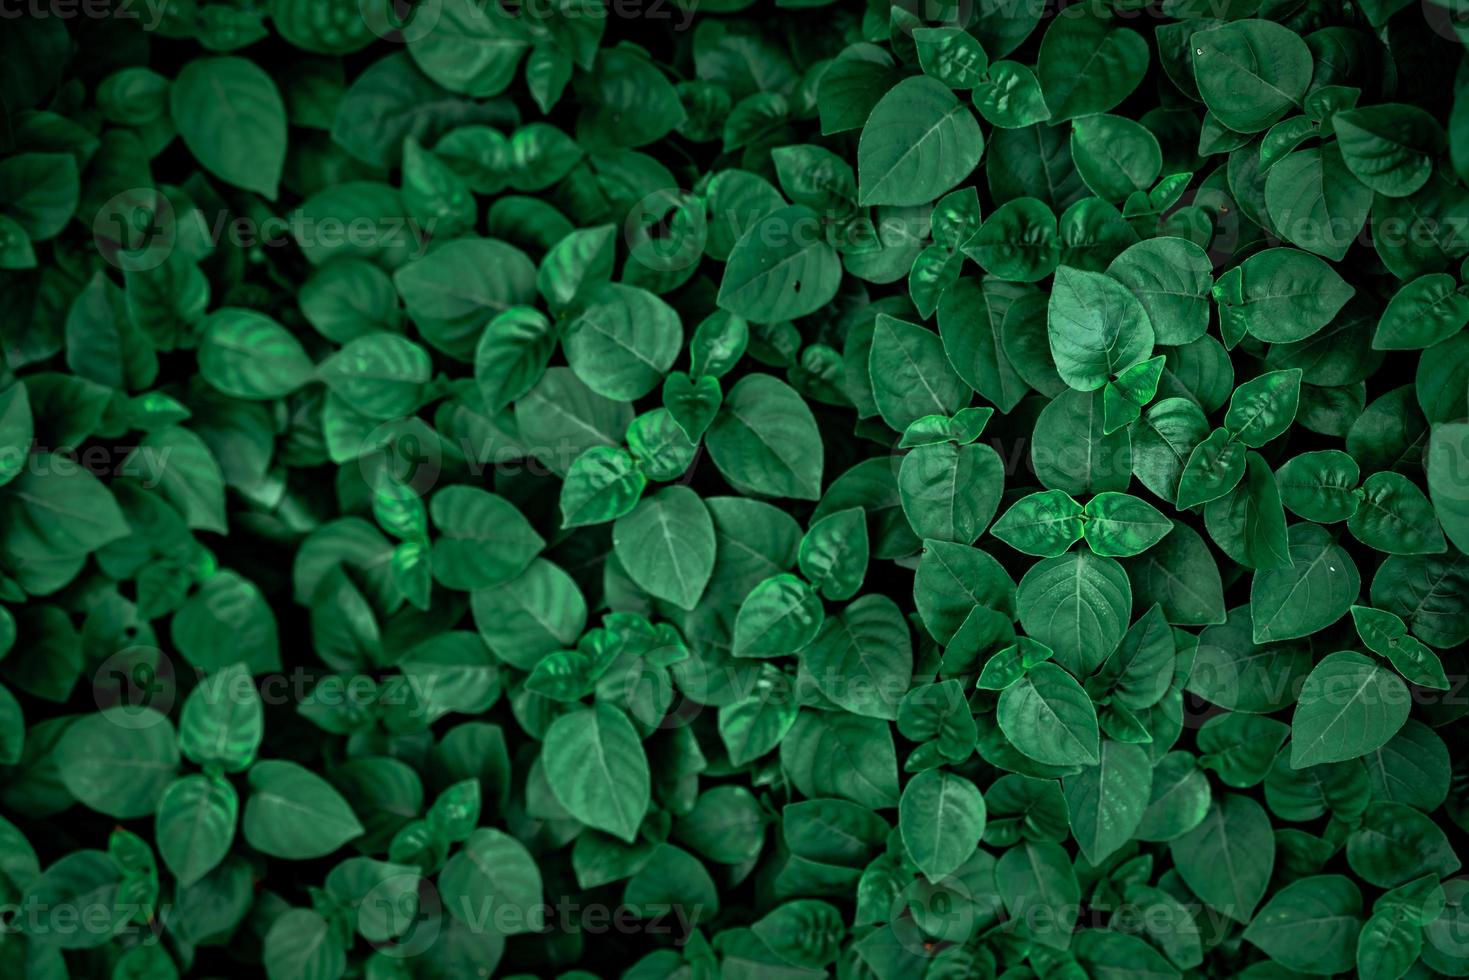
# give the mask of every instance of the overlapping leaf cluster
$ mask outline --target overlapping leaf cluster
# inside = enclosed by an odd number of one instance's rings
[[[0,976],[154,978],[262,972],[273,980],[492,976],[773,978],[1469,976],[1469,890],[1454,843],[1469,826],[1465,680],[1469,622],[1469,96],[1458,8],[1393,0],[912,4],[723,0],[692,4],[433,0],[409,16],[380,0],[177,0],[165,4],[37,5],[0,25],[0,338]]]

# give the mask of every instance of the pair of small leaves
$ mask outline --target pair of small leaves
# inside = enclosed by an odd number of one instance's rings
[[[865,577],[870,552],[866,516],[862,508],[849,508],[826,515],[815,522],[801,540],[798,550],[799,569],[806,579],[787,572],[762,580],[742,601],[734,623],[732,652],[735,657],[768,658],[796,654],[816,638],[826,618],[821,596],[834,601],[844,601],[856,594]]]
[[[1193,448],[1180,476],[1176,502],[1179,509],[1188,509],[1224,496],[1236,487],[1245,474],[1248,455],[1246,447],[1259,448],[1283,434],[1295,418],[1299,406],[1301,369],[1293,368],[1266,373],[1237,387],[1231,396],[1223,427],[1216,429]]]
[[[1132,557],[1145,552],[1173,529],[1172,521],[1145,501],[1125,493],[1107,492],[1094,495],[1084,507],[1061,489],[1033,493],[1016,502],[995,524],[992,533],[1018,551],[1045,558],[1053,558],[1064,554],[1076,541],[1085,539],[1093,554],[1110,557]]]

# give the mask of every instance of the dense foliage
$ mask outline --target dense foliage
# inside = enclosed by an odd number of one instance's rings
[[[541,977],[724,980],[1469,976],[1469,879],[1457,877],[1469,810],[1469,331],[1469,69],[1457,9],[1405,0],[1172,0],[1136,2],[765,0],[428,0],[406,16],[383,0],[37,0],[0,23],[0,977],[266,976],[273,980]]]

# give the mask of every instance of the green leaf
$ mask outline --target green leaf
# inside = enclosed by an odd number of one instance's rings
[[[1391,912],[1373,912],[1357,937],[1355,956],[1357,975],[1367,980],[1384,980],[1388,977],[1400,977],[1406,974],[1417,960],[1422,949],[1423,935],[1420,927]]]
[[[1169,691],[1177,664],[1173,636],[1161,605],[1154,604],[1129,629],[1118,647],[1106,658],[1092,683],[1099,688],[1104,684],[1117,703],[1140,710],[1158,703]]]
[[[1224,420],[1224,427],[1235,439],[1247,446],[1258,448],[1282,434],[1295,418],[1299,401],[1302,372],[1297,367],[1288,370],[1268,372],[1246,382],[1235,389]]]
[[[176,612],[170,625],[174,645],[189,663],[199,670],[211,672],[235,663],[244,663],[252,674],[281,669],[279,631],[275,615],[258,586],[234,571],[222,570],[207,578]]]
[[[973,751],[978,729],[969,710],[963,687],[958,680],[950,679],[937,684],[917,686],[906,695],[899,706],[897,721],[899,733],[912,740],[920,742],[935,741],[945,758],[958,761],[966,760]]]
[[[1071,675],[1060,667],[1050,663],[1040,663],[1001,693],[997,715],[1000,728],[1015,748],[1031,759],[1047,765],[1096,765],[1099,760],[1099,736],[1095,710],[1090,699]]]
[[[1347,837],[1346,850],[1348,866],[1362,879],[1381,888],[1396,887],[1428,873],[1446,877],[1459,870],[1461,863],[1441,828],[1428,816],[1402,803],[1378,801],[1370,805],[1362,816],[1361,822]]]
[[[750,493],[810,500],[819,499],[823,463],[822,438],[809,409],[794,390],[774,377],[759,373],[745,376],[734,385],[704,439],[716,467],[735,489]]]
[[[827,599],[841,601],[851,598],[860,588],[868,569],[870,550],[866,513],[860,506],[835,511],[813,521],[800,543],[798,557],[801,574]]]
[[[17,266],[35,268],[33,243],[53,238],[63,230],[79,206],[80,191],[77,159],[68,153],[19,153],[0,162],[0,199],[5,199],[7,211],[7,252],[19,252]],[[132,235],[120,236],[126,244]]]
[[[826,305],[837,292],[841,276],[841,264],[836,252],[823,237],[820,217],[805,205],[793,205],[770,211],[753,222],[733,246],[721,281],[718,298],[720,309],[755,323],[772,323],[807,315]]]
[[[1110,12],[1100,7],[1088,7],[1069,16],[1053,18],[1041,42],[1037,72],[1053,124],[1069,119],[1107,111],[1123,101],[1142,82],[1149,60],[1146,41],[1135,31],[1118,25]]]
[[[1300,517],[1320,523],[1331,523],[1347,519],[1355,513],[1360,502],[1354,492],[1360,477],[1359,465],[1351,456],[1338,449],[1303,453],[1290,459],[1277,470],[1275,477],[1284,506]]]
[[[1131,586],[1125,571],[1115,560],[1079,551],[1035,563],[1022,579],[1016,596],[1020,620],[1029,635],[1053,649],[1058,663],[1080,676],[1094,670],[1120,641],[1127,628],[1132,604]]]
[[[1408,804],[1426,812],[1437,809],[1447,797],[1451,780],[1449,754],[1443,740],[1424,724],[1410,719],[1385,746],[1365,760],[1373,797]]]
[[[662,390],[663,401],[674,421],[691,442],[700,439],[717,414],[723,400],[723,394],[718,378],[704,374],[693,380],[682,372],[673,372],[665,378]]]
[[[840,797],[872,809],[890,808],[898,805],[899,797],[896,754],[889,723],[881,719],[862,717],[848,713],[803,710],[780,747],[780,760],[798,791],[807,798]]]
[[[797,576],[786,573],[765,580],[755,587],[741,604],[734,625],[732,652],[733,656],[766,658],[794,654],[808,645],[815,637],[822,626],[824,611],[819,595]]]
[[[1156,182],[1162,167],[1162,154],[1156,137],[1143,124],[1118,116],[1100,113],[1075,119],[1072,124],[1070,147],[1073,162],[1083,181],[1099,198],[1116,203],[1123,201],[1130,193],[1147,190]]]
[[[914,776],[905,788],[899,803],[899,830],[908,855],[929,880],[937,882],[954,871],[975,852],[976,844],[983,834],[986,818],[985,802],[979,788],[963,776],[941,769],[932,769]]]
[[[1290,726],[1270,718],[1240,713],[1226,713],[1209,719],[1201,728],[1199,734],[1199,747],[1206,752],[1199,760],[1200,767],[1217,773],[1221,781],[1234,788],[1248,788],[1259,784],[1270,773],[1281,747],[1290,733]]]
[[[146,433],[138,446],[123,462],[124,467],[146,485],[152,487],[179,512],[188,527],[223,533],[227,531],[225,480],[218,461],[204,441],[192,431],[176,425]]]
[[[119,705],[83,716],[68,727],[54,749],[59,778],[71,796],[92,810],[121,819],[137,818],[152,812],[176,773],[179,757],[173,723],[150,707],[135,708]]]
[[[702,793],[679,827],[679,840],[711,860],[727,863],[738,863],[758,856],[764,845],[765,816],[753,794],[742,786],[729,785],[712,788]]]
[[[952,415],[966,404],[971,395],[970,390],[951,367],[938,334],[917,325],[880,313],[876,320],[869,360],[869,369],[877,407],[890,427],[900,432],[918,418],[932,414]]]
[[[523,251],[505,242],[479,238],[453,239],[396,269],[392,279],[412,320],[429,345],[458,359],[471,360],[486,324],[513,307],[532,305],[536,295],[536,268]]]
[[[1093,865],[1099,865],[1132,838],[1141,820],[1151,793],[1153,772],[1146,748],[1104,738],[1100,745],[1098,762],[1075,775],[1063,778],[1062,783],[1073,833],[1084,857]]]
[[[1305,681],[1292,719],[1291,766],[1297,768],[1358,758],[1382,746],[1401,728],[1408,716],[1411,700],[1404,681],[1369,658],[1354,652],[1338,652],[1321,659]]]
[[[1046,558],[1057,557],[1065,553],[1083,534],[1083,507],[1062,490],[1050,490],[1030,494],[1013,504],[991,529],[993,535],[1020,552]]]
[[[1312,54],[1304,41],[1291,29],[1269,20],[1249,19],[1194,33],[1189,40],[1194,79],[1205,104],[1222,125],[1235,132],[1248,134],[1263,131],[1301,103],[1313,74]]]
[[[1469,495],[1465,491],[1465,467],[1469,460],[1469,426],[1464,423],[1450,423],[1450,425],[1435,425],[1429,434],[1428,445],[1428,490],[1434,502],[1434,511],[1449,540],[1462,552],[1469,543]]]
[[[669,410],[662,408],[656,408],[633,419],[627,428],[626,439],[628,451],[650,480],[662,482],[677,481],[685,475],[697,455],[697,447],[677,424]]]
[[[496,907],[516,910],[519,914],[497,920],[497,927],[508,934],[539,931],[543,926],[542,876],[532,856],[520,841],[497,829],[479,828],[473,831],[463,845],[445,864],[438,878],[438,891],[447,910],[473,928],[479,926],[484,912]]]
[[[1060,242],[1057,232],[1056,217],[1045,203],[1030,197],[1021,197],[1004,203],[987,218],[976,233],[963,244],[963,251],[988,272],[1002,279],[1023,282],[1039,281],[1055,271],[1060,257]]]
[[[186,757],[200,766],[218,765],[228,773],[246,770],[254,760],[264,735],[264,709],[259,693],[246,665],[238,663],[222,668],[200,682],[184,701],[178,731],[179,748]]]
[[[743,766],[763,756],[780,744],[796,721],[799,706],[789,692],[789,679],[774,668],[767,665],[761,669],[749,695],[731,703],[720,706],[717,723],[720,739],[733,765]]]
[[[1319,257],[1297,249],[1271,248],[1256,253],[1218,279],[1213,288],[1226,339],[1246,334],[1270,343],[1291,343],[1311,337],[1332,321],[1357,291]]]
[[[1360,581],[1356,567],[1349,555],[1333,542],[1328,532],[1314,524],[1295,524],[1288,530],[1290,568],[1256,571],[1251,587],[1254,642],[1261,643],[1308,635],[1327,627],[1345,615],[1358,596]]]
[[[423,398],[424,390],[432,376],[432,365],[429,353],[418,345],[397,334],[382,333],[360,336],[318,365],[318,375],[336,395],[357,412],[374,419],[390,419],[411,414]]]
[[[1141,241],[1129,247],[1116,257],[1106,269],[1107,275],[1119,281],[1133,293],[1142,305],[1154,330],[1156,343],[1172,345],[1189,343],[1204,335],[1208,325],[1210,291],[1213,283],[1212,266],[1206,252],[1195,243],[1183,238],[1165,236]]]
[[[566,323],[562,335],[563,347],[572,369],[594,392],[613,399],[632,402],[657,387],[677,356],[682,342],[682,329],[676,311],[647,290],[621,284],[607,283],[594,287],[580,303],[575,316]]]
[[[1004,851],[995,866],[995,885],[1007,911],[1013,916],[1028,914],[1035,918],[1035,925],[1028,930],[1035,941],[1048,948],[1064,950],[1070,946],[1075,923],[1079,914],[1081,891],[1070,857],[1062,846],[1050,841],[1026,840]]]
[[[223,393],[236,398],[264,400],[284,397],[314,379],[315,368],[299,342],[283,327],[269,317],[251,310],[223,307],[210,314],[200,325],[199,371],[204,380]]]
[[[1298,689],[1313,664],[1309,654],[1298,645],[1276,643],[1259,645],[1252,637],[1251,606],[1240,606],[1231,610],[1223,622],[1211,626],[1200,634],[1192,671],[1185,685],[1188,691],[1226,709],[1262,713],[1274,712],[1293,703]]]
[[[794,203],[805,205],[818,212],[841,212],[850,210],[855,203],[855,177],[850,166],[840,157],[825,148],[815,145],[782,146],[771,153],[781,187]]]
[[[416,220],[434,224],[436,233],[448,238],[472,231],[476,220],[476,205],[466,181],[434,153],[424,148],[410,135],[404,142],[401,164],[402,173],[401,192],[405,208]]]
[[[968,544],[977,539],[989,524],[999,504],[1004,484],[1004,466],[998,454],[990,446],[978,444],[958,445],[946,442],[918,447],[903,457],[898,474],[898,485],[904,513],[915,533],[922,537]]]
[[[972,278],[960,278],[940,299],[938,321],[946,355],[962,379],[1003,412],[1012,410],[1028,389],[1003,345],[1001,333],[1008,312],[1025,293],[1019,287],[992,280],[985,285]]]
[[[439,535],[433,546],[433,570],[435,579],[449,588],[469,591],[486,588],[513,579],[523,571],[545,546],[545,542],[511,503],[502,497],[470,486],[458,485],[441,488],[431,497],[429,511],[433,524]]]
[[[1031,69],[1025,65],[1011,60],[1000,60],[990,65],[989,77],[974,88],[973,99],[981,116],[994,127],[1020,129],[1050,118],[1050,111],[1046,106],[1039,82]]]
[[[0,487],[10,483],[24,468],[34,435],[34,422],[30,403],[24,383],[14,383],[0,393]]]
[[[21,904],[24,908],[46,908],[52,914],[68,917],[88,914],[92,917],[88,928],[63,930],[51,929],[36,930],[34,935],[46,937],[41,942],[63,949],[89,949],[105,945],[127,927],[137,905],[122,899],[120,870],[106,852],[95,850],[76,850],[62,857],[48,867],[44,874],[30,874]],[[35,940],[27,935],[28,945]]]
[[[250,789],[242,821],[242,831],[247,844],[266,855],[291,860],[307,860],[327,856],[364,833],[364,828],[345,799],[325,780],[296,763],[278,760],[264,760],[253,764],[248,775]]]
[[[1171,397],[1162,399],[1147,408],[1130,431],[1132,471],[1146,487],[1162,500],[1172,502],[1176,500],[1182,476],[1195,448],[1209,436],[1210,430],[1204,413],[1191,398]]]
[[[494,413],[527,394],[542,377],[556,345],[556,334],[550,321],[533,308],[516,306],[506,310],[491,319],[477,343],[474,355],[474,377],[486,408]]]
[[[340,862],[327,876],[326,890],[333,898],[355,914],[355,931],[370,942],[385,943],[410,931],[417,918],[420,908],[418,890],[422,881],[418,868],[357,857]]]
[[[338,978],[346,972],[347,952],[340,938],[332,934],[331,925],[322,915],[311,909],[294,908],[286,910],[272,922],[263,939],[262,958],[266,973],[270,980],[294,980],[313,977]]]
[[[675,908],[687,911],[691,925],[718,914],[718,893],[711,875],[696,858],[681,849],[668,844],[659,844],[653,851],[647,863],[628,883],[623,892],[622,901],[637,917],[651,919],[665,910]]]
[[[979,40],[965,31],[954,27],[920,28],[913,31],[913,38],[924,73],[953,89],[966,90],[974,88],[982,79],[988,67],[988,58]]]
[[[936,641],[947,645],[976,604],[1008,613],[1014,606],[1015,584],[998,561],[982,550],[954,543],[931,541],[923,542],[923,551],[914,582],[914,601],[924,625]]]
[[[803,672],[827,698],[844,709],[858,715],[888,719],[896,718],[898,702],[913,680],[914,658],[908,626],[898,605],[883,595],[871,594],[854,600],[838,615],[826,618],[819,632],[800,654]]]
[[[1180,474],[1176,504],[1181,509],[1186,509],[1220,498],[1235,488],[1246,473],[1248,454],[1243,443],[1234,441],[1229,430],[1219,428],[1193,447]]]
[[[1094,554],[1111,557],[1131,557],[1145,552],[1173,529],[1173,522],[1145,501],[1124,493],[1107,492],[1095,495],[1083,508],[1083,530],[1086,541]]]
[[[228,183],[275,200],[287,153],[287,120],[285,103],[270,76],[255,63],[242,57],[195,58],[183,67],[170,89],[170,114],[182,139],[199,164]]]
[[[1330,119],[1343,157],[1353,174],[1375,192],[1390,197],[1407,197],[1420,189],[1432,174],[1434,158],[1442,153],[1445,141],[1443,130],[1435,119],[1421,108],[1407,104],[1387,103],[1335,112]]]
[[[594,287],[611,279],[615,255],[616,225],[604,224],[592,228],[578,229],[563,237],[548,251],[539,263],[536,281],[537,289],[552,311],[558,314],[574,307],[580,298]]]
[[[563,528],[603,523],[619,518],[636,506],[648,481],[632,456],[621,448],[594,446],[581,453],[573,462],[561,489],[560,500]]]
[[[1336,144],[1295,150],[1270,168],[1264,182],[1264,200],[1272,221],[1286,240],[1306,250],[1336,261],[1341,261],[1362,230],[1372,204],[1371,190],[1350,173]]]
[[[1410,555],[1443,553],[1447,547],[1432,504],[1422,490],[1403,474],[1391,471],[1381,471],[1370,475],[1360,486],[1360,505],[1347,521],[1348,528],[1358,540],[1384,553]]]
[[[238,799],[233,785],[224,781],[216,781],[200,775],[190,775],[177,780],[169,786],[158,803],[156,830],[159,851],[166,865],[176,877],[181,888],[192,886],[212,870],[225,858],[234,839],[238,809]]]
[[[1372,342],[1373,349],[1385,350],[1424,349],[1435,345],[1459,333],[1469,321],[1469,296],[1460,291],[1454,277],[1444,273],[1431,273],[1417,278],[1401,286],[1388,303],[1379,320]]]
[[[1061,377],[1071,388],[1088,392],[1101,387],[1118,372],[1149,357],[1153,350],[1154,334],[1147,312],[1133,293],[1120,283],[1102,274],[1063,266],[1057,271],[1048,309],[1048,332],[1052,354]]]
[[[1205,506],[1205,523],[1211,537],[1222,550],[1241,565],[1258,570],[1288,567],[1290,563],[1287,524],[1275,476],[1259,454],[1250,451],[1246,456],[1246,476],[1229,494],[1211,501]]]
[[[520,23],[501,10],[482,11],[467,0],[445,0],[431,24],[426,23],[408,36],[408,49],[415,62],[431,79],[449,90],[480,98],[497,95],[510,84],[530,43]]]
[[[978,164],[984,144],[980,128],[970,113],[943,83],[927,77],[910,77],[896,84],[875,104],[863,127],[857,153],[859,204],[916,205],[933,201],[960,183]]]
[[[1204,818],[1194,829],[1170,842],[1169,848],[1180,875],[1193,893],[1224,916],[1239,922],[1249,922],[1266,891],[1276,858],[1276,845],[1265,810],[1252,799],[1238,794],[1220,794],[1212,801]]]
[[[604,704],[593,708],[581,708],[561,716],[547,729],[543,753],[546,775],[552,793],[569,814],[581,822],[632,843],[649,805],[650,781],[648,761],[634,728],[622,711]]]
[[[632,580],[653,596],[664,599],[683,609],[693,609],[703,593],[713,571],[716,545],[713,524],[703,502],[695,492],[683,486],[670,486],[643,500],[628,513],[618,518],[613,527],[613,551]]]
[[[814,899],[799,899],[782,903],[751,925],[750,931],[781,963],[786,971],[793,972],[822,970],[838,957],[846,929],[841,912],[832,904]]]
[[[586,601],[575,581],[557,565],[538,557],[519,576],[505,583],[471,593],[471,609],[479,634],[496,658],[524,670],[530,670],[541,657],[558,649],[573,646],[585,627],[587,616]]]
[[[1173,529],[1156,545],[1140,556],[1122,561],[1134,590],[1134,603],[1139,606],[1160,603],[1168,622],[1176,625],[1202,625],[1222,623],[1226,617],[1221,578],[1215,560],[1201,537],[1188,525],[1174,521]]]
[[[1272,959],[1288,969],[1315,974],[1331,974],[1351,971],[1356,961],[1356,937],[1362,926],[1362,898],[1358,887],[1349,879],[1339,874],[1311,876],[1291,883],[1275,894],[1250,923],[1244,934],[1244,939],[1265,951]]]
[[[694,377],[710,376],[721,378],[730,371],[745,353],[749,340],[749,327],[742,318],[718,311],[705,318],[696,329],[690,344],[691,373]]]

